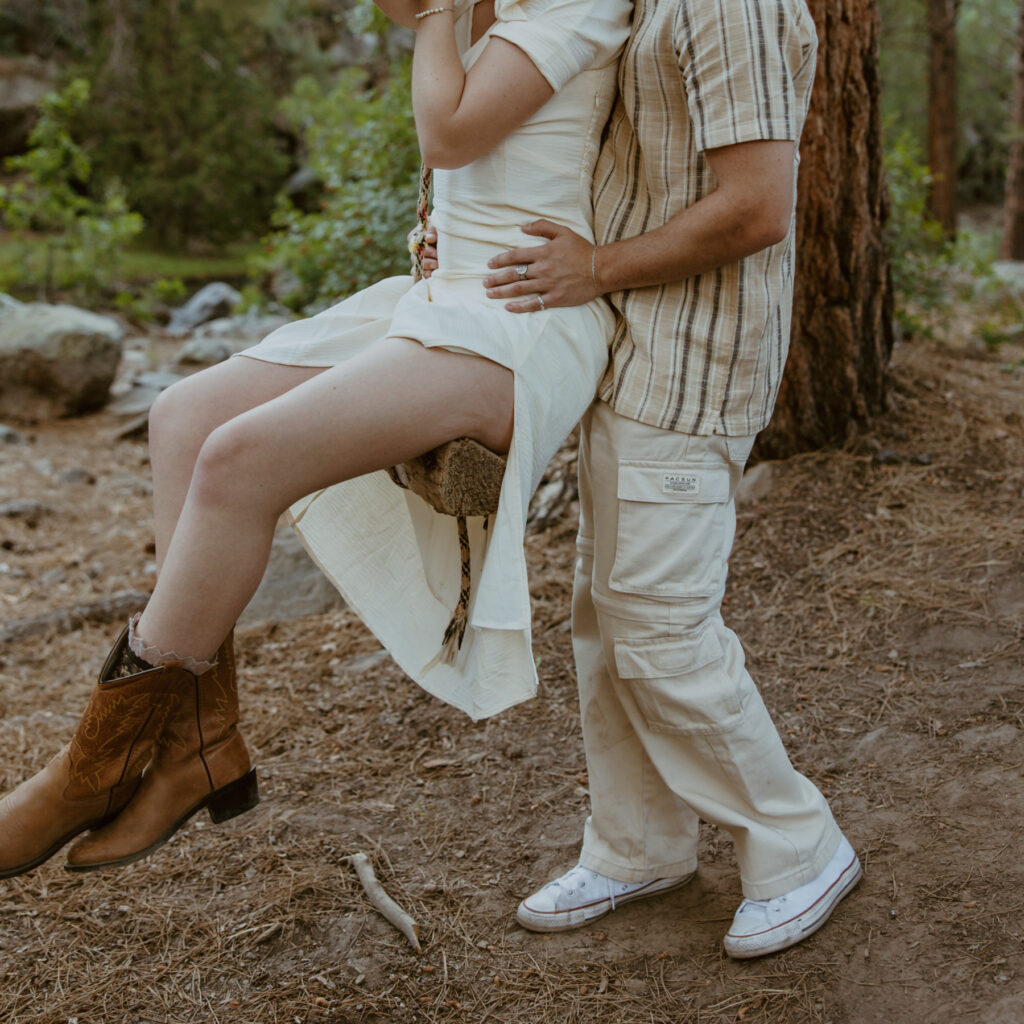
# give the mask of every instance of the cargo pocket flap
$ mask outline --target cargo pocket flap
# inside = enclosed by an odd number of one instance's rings
[[[717,635],[712,629],[706,627],[696,634],[664,638],[640,639],[616,638],[614,642],[615,658],[618,675],[624,679],[651,679],[672,677],[695,671],[722,658],[724,653]]]
[[[659,463],[619,461],[617,495],[619,499],[656,503],[695,502],[700,503],[723,503],[729,500],[730,477],[727,468],[699,463]]]

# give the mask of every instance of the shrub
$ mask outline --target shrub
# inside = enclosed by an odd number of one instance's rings
[[[56,290],[69,290],[84,299],[111,287],[116,278],[120,253],[125,243],[143,230],[143,219],[128,208],[123,187],[112,178],[97,188],[98,199],[88,193],[94,185],[91,159],[72,137],[70,127],[88,103],[90,92],[87,81],[75,78],[64,90],[48,94],[42,102],[40,117],[31,134],[29,153],[6,160],[7,167],[20,177],[12,186],[0,186],[0,224],[13,235],[14,258],[0,269],[0,287],[18,289],[35,287],[41,297],[48,297]]]
[[[216,244],[265,232],[276,194],[288,172],[288,158],[272,120],[276,101],[269,79],[246,48],[245,19],[237,3],[219,4],[188,0],[171,3],[125,0],[117,5],[97,5],[92,28],[94,47],[83,69],[93,83],[96,101],[86,109],[76,127],[100,173],[124,177],[130,205],[145,217],[149,233],[161,247],[179,247],[194,239]]]
[[[385,82],[370,86],[364,71],[347,71],[326,95],[313,79],[301,79],[282,109],[303,135],[309,165],[324,189],[319,210],[305,212],[285,197],[279,200],[274,219],[276,230],[266,241],[265,252],[254,263],[254,271],[265,274],[286,273],[293,286],[278,298],[293,309],[309,311],[323,307],[390,274],[407,272],[410,264],[404,236],[415,223],[419,157],[411,105],[408,59],[396,62]]]

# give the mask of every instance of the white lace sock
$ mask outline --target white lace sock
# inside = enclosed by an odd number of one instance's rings
[[[135,656],[153,667],[158,667],[173,662],[179,662],[189,672],[197,676],[201,675],[213,668],[217,661],[201,660],[188,656],[183,657],[173,651],[169,652],[162,651],[158,646],[148,643],[136,633],[136,627],[142,613],[137,613],[129,620],[128,647]]]

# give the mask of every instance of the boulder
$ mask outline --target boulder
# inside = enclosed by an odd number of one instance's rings
[[[232,355],[259,342],[270,333],[290,321],[291,317],[275,314],[261,315],[251,311],[237,316],[219,318],[208,322],[197,328],[192,338],[183,345],[176,358],[178,364],[213,364],[226,360]]]
[[[27,421],[79,414],[99,409],[106,403],[121,355],[123,331],[117,321],[69,305],[23,304],[7,300],[0,307],[0,416]]]
[[[117,415],[136,415],[147,413],[161,392],[184,378],[184,375],[164,370],[138,372],[132,376],[129,387],[121,392],[107,407],[108,411]]]
[[[770,495],[785,473],[785,463],[781,461],[765,461],[748,468],[744,473],[735,495],[735,501],[738,508],[756,504]]]
[[[213,282],[203,287],[188,300],[184,305],[173,311],[166,331],[173,336],[184,336],[200,325],[220,317],[226,317],[241,300],[241,295],[236,289],[223,282]]]
[[[55,68],[34,57],[0,57],[0,157],[13,155],[24,151],[27,145],[28,137],[37,115],[38,104],[44,95],[55,86]]]
[[[309,615],[319,614],[345,605],[340,594],[313,561],[290,526],[278,530],[275,536],[266,573],[256,593],[240,617],[239,624],[244,627],[267,621],[290,621]]]

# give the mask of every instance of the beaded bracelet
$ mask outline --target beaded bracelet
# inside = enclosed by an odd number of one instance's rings
[[[414,19],[420,20],[434,14],[448,12],[454,12],[454,7],[437,7],[425,10],[416,14]]]

